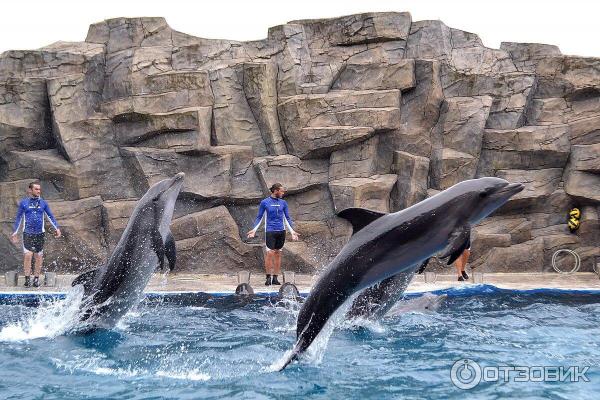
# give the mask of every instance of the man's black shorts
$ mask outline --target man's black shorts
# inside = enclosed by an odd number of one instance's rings
[[[43,251],[44,243],[44,233],[36,234],[31,234],[23,233],[23,246],[25,251],[29,251],[35,253],[39,253]]]
[[[266,231],[266,247],[271,250],[279,250],[283,248],[285,242],[286,232],[284,231]]]

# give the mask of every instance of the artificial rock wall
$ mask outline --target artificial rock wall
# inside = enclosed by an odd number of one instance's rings
[[[409,13],[368,13],[331,19],[294,21],[269,29],[267,39],[249,42],[203,39],[172,30],[163,18],[116,18],[91,25],[85,42],[58,42],[37,50],[4,52],[0,59],[0,269],[12,269],[20,264],[20,249],[9,242],[16,205],[31,179],[41,179],[43,191],[63,228],[64,238],[47,240],[47,261],[54,270],[81,270],[102,262],[121,234],[136,199],[152,184],[181,170],[187,174],[173,224],[181,270],[201,272],[233,272],[240,269],[262,270],[261,240],[247,242],[245,232],[250,229],[261,198],[275,180],[285,184],[292,213],[302,240],[286,244],[285,267],[308,273],[325,266],[350,236],[349,224],[334,215],[346,207],[364,207],[386,212],[400,210],[460,181],[481,176],[496,176],[525,184],[526,189],[474,230],[472,263],[486,271],[548,271],[553,252],[560,248],[576,249],[583,258],[582,270],[590,270],[598,249],[598,207],[600,200],[600,59],[562,55],[555,45],[503,43],[500,49],[486,48],[475,34],[448,27],[441,21],[412,21]],[[568,211],[575,204],[583,209],[582,229],[572,235],[565,224]]]

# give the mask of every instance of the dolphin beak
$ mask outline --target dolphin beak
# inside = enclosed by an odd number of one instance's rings
[[[171,182],[170,187],[171,188],[179,184],[182,184],[184,179],[185,175],[182,171],[171,178]]]
[[[183,180],[185,176],[185,173],[181,172],[178,172],[173,178],[174,182],[178,182]]]
[[[520,192],[524,189],[524,185],[520,183],[511,183],[500,189],[498,193],[501,194],[508,194],[510,198],[511,197]]]
[[[513,194],[513,195],[520,192],[524,189],[524,185],[520,183],[512,183],[508,185],[507,186],[505,190]]]

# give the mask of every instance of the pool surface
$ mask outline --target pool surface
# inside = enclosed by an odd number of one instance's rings
[[[333,332],[318,339],[308,355],[282,372],[273,372],[273,368],[293,346],[298,303],[262,296],[248,302],[231,296],[217,296],[205,294],[151,295],[112,330],[84,336],[71,333],[77,299],[62,296],[0,295],[0,398],[7,399],[194,399],[237,398],[241,399],[306,398],[419,398],[462,399],[465,395],[477,398],[597,398],[600,388],[600,293],[550,290],[512,291],[482,285],[436,292],[449,295],[437,311],[418,309],[376,322],[348,322],[338,314]],[[498,381],[482,382],[468,390],[458,389],[450,378],[454,362],[469,358],[483,368],[499,366],[556,367],[589,367],[579,382],[532,382]],[[420,295],[409,295],[409,301]]]

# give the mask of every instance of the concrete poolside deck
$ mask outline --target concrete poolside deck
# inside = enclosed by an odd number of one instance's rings
[[[525,290],[545,288],[550,289],[577,290],[589,290],[600,291],[600,277],[594,273],[577,273],[569,275],[562,275],[555,273],[484,273],[482,283],[506,289]],[[233,293],[237,285],[237,275],[193,274],[179,273],[166,276],[159,274],[154,274],[145,292],[162,293],[195,292],[218,293]],[[6,294],[41,293],[64,293],[70,288],[70,284],[76,275],[58,275],[55,287],[23,288],[23,276],[19,277],[19,286],[6,286],[4,274],[0,278],[0,293]],[[472,282],[457,282],[455,275],[435,275],[435,282],[425,282],[424,275],[416,275],[406,292],[426,292],[475,284]],[[256,293],[270,293],[278,291],[279,286],[264,286],[264,275],[256,273],[251,276],[250,282]],[[308,293],[317,277],[310,275],[296,274],[295,283],[301,292]]]

